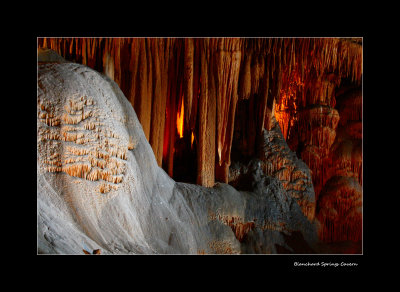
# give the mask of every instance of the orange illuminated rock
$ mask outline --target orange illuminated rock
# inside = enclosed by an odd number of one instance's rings
[[[317,219],[322,223],[322,227],[320,230],[320,238],[327,242],[352,241],[357,242],[361,240],[362,236],[362,188],[356,179],[350,177],[340,176],[333,176],[326,184],[321,192],[317,207],[318,211]]]
[[[362,93],[360,89],[354,89],[347,92],[341,97],[340,104],[338,104],[338,109],[341,114],[340,124],[343,126],[347,124],[352,121],[362,121]]]
[[[90,97],[77,95],[66,100],[61,104],[54,103],[50,106],[42,97],[43,85],[39,82],[39,92],[38,101],[39,107],[38,118],[43,123],[38,125],[38,148],[41,154],[50,153],[43,161],[43,167],[50,172],[64,172],[71,176],[93,181],[103,180],[98,189],[101,193],[107,193],[112,189],[117,189],[122,180],[126,168],[125,164],[128,148],[134,149],[133,140],[128,137],[128,140],[112,130],[109,125],[104,123],[104,115],[94,100]]]
[[[200,91],[198,110],[199,118],[197,151],[197,172],[196,183],[205,186],[210,187],[214,186],[215,180],[215,163],[216,165],[215,157],[216,149],[215,145],[216,121],[216,112],[217,108],[215,79],[213,78],[212,71],[213,67],[208,65],[210,61],[206,53],[205,48],[201,52]]]
[[[360,89],[351,89],[337,97],[338,101],[338,108],[341,118],[337,130],[337,134],[334,144],[331,146],[329,156],[326,163],[328,170],[324,175],[323,188],[318,201],[317,216],[321,223],[320,238],[326,242],[352,242],[361,248],[362,232],[362,120],[362,98]]]
[[[178,112],[177,117],[177,130],[180,138],[183,138],[184,119],[184,106],[183,99],[180,108],[182,109]]]

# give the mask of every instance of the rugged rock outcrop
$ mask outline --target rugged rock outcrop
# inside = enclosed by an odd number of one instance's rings
[[[297,158],[296,153],[292,152],[288,146],[284,138],[279,125],[273,116],[271,122],[271,130],[263,130],[263,143],[259,145],[257,157],[246,164],[236,161],[232,165],[230,169],[230,174],[229,183],[240,189],[249,189],[249,183],[254,183],[254,180],[249,180],[248,172],[256,169],[266,176],[276,179],[282,186],[290,197],[297,201],[302,210],[303,214],[312,222],[314,220],[316,204],[314,191],[310,171],[306,164],[301,160]]]
[[[54,62],[42,62],[38,64],[37,151],[38,253],[84,254],[83,250],[100,250],[102,254],[161,254],[168,253],[191,254],[218,253],[273,253],[282,252],[311,253],[317,240],[316,228],[303,214],[295,199],[284,189],[281,182],[264,174],[259,167],[249,171],[251,190],[238,191],[228,184],[220,183],[211,188],[176,182],[159,166],[141,125],[131,104],[114,81],[88,67],[74,63]]]

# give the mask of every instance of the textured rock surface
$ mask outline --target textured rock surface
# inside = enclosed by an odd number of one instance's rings
[[[89,251],[100,249],[102,254],[171,253],[189,254],[218,253],[244,253],[309,252],[316,239],[315,228],[302,213],[298,205],[277,180],[266,176],[257,169],[251,173],[253,182],[251,191],[238,191],[226,184],[218,184],[212,188],[174,182],[158,165],[150,145],[131,105],[115,82],[88,67],[72,63],[40,63],[38,73],[37,165],[38,253],[83,254],[83,249]]]
[[[290,150],[284,138],[279,125],[274,118],[271,118],[271,131],[263,130],[264,137],[263,142],[259,147],[258,154],[259,159],[253,159],[246,165],[239,162],[234,162],[230,170],[230,184],[242,188],[246,188],[249,183],[248,178],[248,171],[256,168],[263,173],[264,176],[268,176],[276,179],[291,198],[295,199],[301,208],[304,215],[312,222],[315,214],[316,201],[310,171],[306,164],[301,160],[297,158],[295,153]]]
[[[324,241],[329,243],[336,242],[345,242],[350,241],[361,251],[362,229],[362,93],[360,88],[355,88],[347,91],[338,97],[338,110],[340,114],[340,120],[335,141],[330,149],[327,166],[327,172],[325,176],[326,181],[321,191],[317,206],[317,217],[322,224],[319,237]]]
[[[347,80],[340,84],[339,79],[333,74],[327,74],[315,82],[315,91],[311,94],[304,94],[305,99],[301,102],[297,96],[283,94],[281,99],[277,104],[275,114],[280,125],[285,129],[284,136],[292,150],[297,152],[299,157],[307,164],[311,171],[316,203],[315,215],[320,223],[319,238],[326,243],[332,243],[335,251],[343,249],[341,253],[352,253],[356,249],[358,254],[361,250],[362,228],[362,94],[361,87]]]

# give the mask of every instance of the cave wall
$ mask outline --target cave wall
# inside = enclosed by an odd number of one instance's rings
[[[336,131],[336,136],[334,142],[330,148],[326,164],[327,173],[324,176],[319,198],[317,204],[317,211],[316,216],[322,224],[319,237],[326,242],[353,241],[361,244],[362,236],[362,128],[362,91],[360,87],[345,89],[337,98],[337,108],[340,118]]]
[[[307,164],[311,171],[316,200],[318,217],[324,224],[320,235],[323,239],[332,240],[332,222],[324,219],[331,208],[327,202],[327,197],[328,181],[335,177],[355,177],[337,165],[343,165],[343,160],[350,161],[355,173],[360,173],[362,156],[356,146],[348,146],[354,136],[341,138],[342,132],[348,131],[350,122],[355,132],[359,133],[361,116],[353,117],[354,112],[361,112],[361,101],[351,102],[338,108],[337,97],[344,79],[354,86],[361,86],[362,76],[362,49],[361,40],[356,38],[131,38],[38,38],[38,48],[51,48],[68,60],[83,64],[104,73],[117,83],[134,108],[159,165],[174,179],[185,181],[182,171],[195,167],[195,172],[186,180],[205,186],[213,186],[216,181],[228,183],[232,160],[255,156],[258,142],[263,139],[263,130],[271,130],[275,118],[289,147]],[[361,175],[357,174],[356,180],[361,187]],[[361,136],[356,136],[359,144]],[[356,192],[359,198],[359,188]]]
[[[327,243],[352,241],[360,244],[357,248],[361,251],[362,227],[362,89],[361,80],[355,71],[349,75],[340,70],[330,69],[319,75],[311,71],[307,78],[312,78],[312,87],[308,88],[306,84],[296,77],[288,90],[281,91],[281,95],[275,107],[275,116],[281,126],[283,134],[289,146],[308,166],[311,170],[316,202],[316,217],[321,223],[319,238]],[[362,60],[357,56],[357,63]],[[349,67],[348,61],[343,63]]]

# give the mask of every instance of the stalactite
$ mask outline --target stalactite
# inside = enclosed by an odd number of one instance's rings
[[[145,123],[144,123],[146,128],[145,133],[147,139],[150,140],[150,129],[152,116],[151,115],[153,100],[153,74],[152,49],[151,51],[152,43],[152,39],[146,39],[146,52],[147,74],[148,72],[147,79],[147,86],[144,86],[148,89],[147,90],[145,101],[145,115],[149,118],[147,118]]]
[[[167,112],[167,120],[165,134],[165,140],[164,144],[166,147],[164,151],[165,155],[165,159],[167,171],[170,176],[173,177],[173,159],[174,147],[176,128],[175,129],[176,122],[177,104],[176,100],[177,98],[176,93],[177,89],[177,75],[178,67],[177,62],[171,64],[169,74],[169,81]],[[173,47],[173,53],[176,54],[176,46]],[[179,49],[178,52],[179,55]]]
[[[225,117],[228,113],[226,92],[225,88],[228,82],[228,77],[227,75],[229,71],[228,67],[230,63],[228,60],[228,56],[226,52],[222,51],[217,53],[217,88],[217,140],[218,162],[220,166],[222,162],[222,149],[224,140],[225,132],[224,123]]]
[[[205,41],[202,39],[195,39],[194,42],[194,47],[193,76],[193,94],[192,107],[190,117],[190,123],[189,127],[192,131],[196,131],[195,130],[197,119],[198,111],[198,107],[200,92],[200,78],[201,80],[200,73],[200,45],[202,41]]]
[[[251,80],[252,76],[251,71],[251,54],[246,54],[244,63],[243,68],[241,73],[240,88],[240,93],[239,95],[241,99],[249,99],[251,92]]]
[[[120,59],[121,59],[120,55],[121,47],[121,42],[124,41],[116,38],[113,38],[112,47],[113,45],[113,52],[114,62],[113,60],[115,70],[114,72],[114,76],[113,80],[118,84],[121,86],[121,64]]]
[[[179,100],[179,104],[177,118],[177,129],[179,138],[183,138],[184,124],[184,100],[183,95]]]
[[[112,40],[108,39],[106,39],[105,42],[105,52],[103,56],[103,60],[104,72],[110,79],[114,80],[114,65],[113,54],[114,50],[112,44]],[[78,46],[75,47],[78,48]]]
[[[260,85],[260,79],[262,82],[265,72],[265,59],[263,55],[259,55],[255,60],[256,60],[256,62],[252,68],[251,73],[252,77],[251,88],[251,94],[253,95],[258,94],[256,95],[260,94],[260,90],[262,90],[262,88]]]
[[[265,127],[264,126],[267,114],[267,110],[269,91],[269,73],[268,66],[266,70],[265,68],[265,75],[263,78],[261,96],[261,103],[259,109],[259,118],[258,133],[261,133]]]
[[[161,67],[160,55],[163,51],[163,43],[157,43],[153,40],[151,40],[151,49],[153,57],[153,62],[152,66],[154,71],[154,76],[153,80],[154,84],[152,88],[153,90],[152,94],[153,98],[151,117],[150,139],[149,141],[151,145],[158,164],[160,167],[162,164],[163,134],[164,130],[165,112],[165,107],[166,95],[163,91],[162,84],[162,78],[166,76],[163,74],[164,68]]]
[[[88,66],[92,68],[95,68],[96,64],[96,43],[95,39],[90,39],[88,42]],[[64,40],[64,44],[65,46],[65,42]],[[65,49],[64,50],[65,52]]]
[[[188,128],[190,126],[190,122],[192,106],[193,94],[193,82],[194,76],[193,78],[194,68],[194,50],[193,39],[189,38],[184,40],[184,96],[185,94],[184,103],[185,112],[184,117],[185,124]]]
[[[138,69],[139,64],[140,46],[139,39],[133,39],[131,45],[131,54],[129,66],[131,74],[131,78],[130,82],[131,86],[130,85],[129,92],[130,94],[128,98],[130,101],[133,107],[136,108],[135,101],[137,93],[138,95],[137,88],[137,82],[138,78],[137,75],[139,70]]]
[[[147,139],[149,139],[150,129],[150,123],[151,117],[150,113],[151,105],[151,96],[148,95],[148,76],[149,78],[147,56],[146,43],[145,39],[140,39],[140,48],[138,70],[138,94],[135,98],[135,109],[137,113],[138,118],[141,123],[145,135]]]
[[[87,65],[88,61],[87,63],[87,52],[86,43],[88,42],[84,41],[82,43],[82,64]]]
[[[217,140],[218,162],[219,166],[222,166],[223,160],[223,151],[225,146],[225,152],[230,152],[230,145],[225,145],[231,139],[229,132],[227,138],[227,127],[233,127],[233,120],[232,115],[235,115],[231,111],[236,109],[237,93],[237,87],[240,67],[241,53],[238,39],[222,39],[218,44],[218,50],[216,53],[217,97]],[[235,48],[235,51],[225,50]],[[224,164],[228,163],[225,159]],[[228,174],[225,171],[224,174]]]
[[[207,158],[208,176],[206,181],[205,179],[205,186],[213,186],[215,181],[216,147],[216,141],[217,127],[216,129],[217,121],[217,108],[216,85],[216,81],[214,76],[210,73],[214,71],[214,64],[210,64],[209,72],[208,77],[208,91],[207,114],[207,132],[206,147],[208,154]]]
[[[229,168],[230,164],[230,154],[232,142],[234,125],[234,121],[236,109],[236,104],[238,99],[237,88],[240,67],[241,51],[235,51],[230,54],[226,52],[220,52],[224,57],[220,58],[217,64],[219,71],[221,68],[220,66],[226,67],[227,71],[223,77],[218,71],[218,94],[222,96],[216,99],[220,101],[217,106],[218,110],[217,118],[218,128],[218,154],[219,160],[216,171],[217,178],[223,182],[227,183],[228,181]],[[220,111],[226,111],[223,116]]]
[[[201,68],[200,96],[198,109],[199,113],[198,147],[198,160],[197,183],[211,188],[214,184],[214,176],[215,152],[211,150],[215,149],[215,116],[216,114],[215,109],[216,105],[215,100],[215,89],[213,83],[213,74],[210,75],[208,70],[209,66],[209,62],[204,47],[201,47]]]

